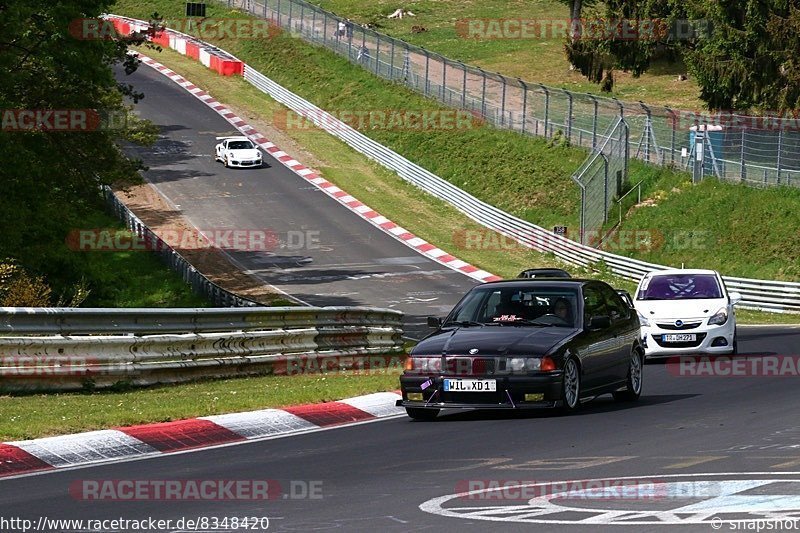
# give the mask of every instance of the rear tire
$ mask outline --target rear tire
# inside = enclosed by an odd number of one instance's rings
[[[426,421],[430,421],[436,419],[439,413],[440,409],[433,409],[413,408],[407,407],[406,411],[409,417],[415,420]]]
[[[564,365],[564,370],[562,386],[562,404],[561,411],[565,414],[569,414],[578,411],[581,407],[580,395],[581,391],[581,379],[579,366],[574,358],[568,358]]]
[[[638,400],[641,394],[642,387],[643,367],[643,356],[638,352],[634,351],[631,355],[627,379],[626,389],[623,391],[616,391],[611,394],[616,401],[625,402],[630,402]]]

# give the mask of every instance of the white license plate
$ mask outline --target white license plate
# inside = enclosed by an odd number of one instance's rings
[[[692,342],[696,341],[696,334],[663,334],[662,337],[662,342],[676,343],[687,342]]]
[[[444,379],[444,390],[447,392],[496,392],[496,380],[459,379]]]

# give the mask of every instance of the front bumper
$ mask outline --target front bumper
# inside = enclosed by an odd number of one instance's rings
[[[724,325],[704,325],[691,329],[678,331],[663,329],[654,324],[647,327],[643,326],[641,332],[646,357],[660,357],[674,355],[717,354],[731,354],[733,350],[733,344],[735,336],[735,320],[729,319]],[[695,334],[697,340],[688,342],[675,343],[663,342],[663,336],[671,334]]]
[[[228,165],[232,167],[249,168],[256,168],[262,166],[262,159],[247,161],[231,160]]]
[[[554,407],[561,400],[562,390],[562,372],[558,371],[541,375],[519,376],[446,376],[404,375],[400,376],[402,399],[396,402],[397,406],[416,408],[441,409],[528,409]],[[487,379],[496,379],[497,390],[493,392],[460,392],[444,391],[444,382],[446,378]],[[423,401],[407,399],[409,393],[422,393]],[[430,379],[432,383],[423,390],[420,386]],[[525,400],[526,395],[536,395],[535,400]]]

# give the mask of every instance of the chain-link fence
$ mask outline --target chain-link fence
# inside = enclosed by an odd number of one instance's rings
[[[573,176],[581,191],[580,232],[580,243],[594,245],[602,241],[601,229],[608,220],[608,215],[614,200],[622,194],[623,183],[627,176],[629,137],[628,125],[622,117],[618,117],[616,122],[602,135],[603,141],[592,152]]]
[[[447,105],[473,111],[494,125],[532,135],[551,137],[560,131],[574,145],[595,149],[603,133],[623,115],[629,127],[629,154],[633,157],[653,163],[689,170],[693,167],[693,125],[722,124],[723,130],[711,138],[716,144],[713,160],[701,167],[703,174],[759,186],[781,185],[800,186],[800,129],[796,120],[765,120],[734,115],[705,115],[567,91],[508,77],[459,62],[358,25],[301,0],[223,0],[231,7],[237,7],[267,19],[307,41],[325,46],[381,77],[399,82]]]

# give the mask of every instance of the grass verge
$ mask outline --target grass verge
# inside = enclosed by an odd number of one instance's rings
[[[90,292],[82,307],[206,307],[210,304],[207,300],[193,293],[190,286],[176,273],[171,270],[153,253],[140,251],[75,251],[66,253],[75,255],[69,259],[78,263]],[[84,229],[97,228],[124,230],[119,221],[99,210],[84,218]],[[56,245],[66,247],[63,242]]]
[[[218,380],[131,390],[123,392],[106,392],[28,395],[0,397],[0,441],[20,440],[137,424],[163,422],[194,417],[336,400],[374,392],[397,390],[399,370],[366,375],[350,372],[321,375],[275,376]]]

